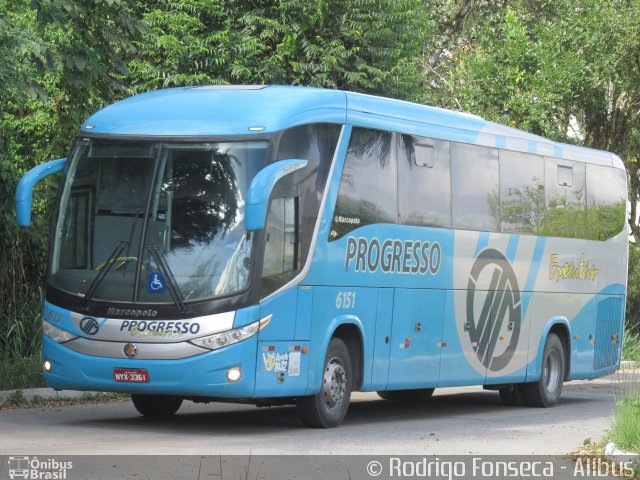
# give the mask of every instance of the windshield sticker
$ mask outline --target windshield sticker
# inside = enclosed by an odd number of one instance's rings
[[[418,275],[436,275],[440,267],[442,255],[440,244],[435,242],[412,240],[387,239],[381,242],[378,238],[369,239],[362,237],[348,237],[345,260],[345,270],[349,271],[373,273],[379,270],[385,273],[393,273]]]
[[[165,291],[165,282],[163,277],[161,273],[155,272],[149,272],[148,277],[148,281],[147,288],[148,292],[153,293],[161,293]]]

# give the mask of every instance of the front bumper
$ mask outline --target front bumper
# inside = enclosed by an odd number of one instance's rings
[[[188,358],[169,360],[144,360],[97,357],[75,352],[43,335],[42,359],[51,361],[52,367],[49,373],[43,372],[47,385],[55,389],[151,394],[231,398],[250,398],[254,396],[257,346],[257,335],[248,339],[221,349]],[[149,383],[121,383],[114,380],[113,368],[132,368],[147,369],[149,376]],[[233,367],[241,367],[242,377],[238,382],[230,383],[227,379],[227,370]]]

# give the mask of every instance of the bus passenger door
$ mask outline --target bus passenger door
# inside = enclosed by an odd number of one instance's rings
[[[440,366],[440,359],[441,349],[445,292],[441,290],[395,289],[390,351],[388,390],[437,387]]]

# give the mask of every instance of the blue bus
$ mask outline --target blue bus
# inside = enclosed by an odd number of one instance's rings
[[[22,178],[16,194],[18,224],[30,225],[32,187],[49,173],[64,172],[52,226],[43,323],[42,363],[46,382],[52,388],[130,393],[136,410],[147,416],[173,416],[184,400],[245,402],[260,405],[296,404],[304,424],[317,427],[337,427],[346,415],[352,391],[377,391],[383,399],[422,399],[441,387],[477,385],[496,391],[507,405],[550,407],[558,402],[564,381],[597,377],[619,368],[626,296],[628,243],[626,172],[615,154],[559,143],[463,113],[351,92],[287,86],[199,86],[163,90],[134,96],[101,109],[82,125],[68,157],[35,167]]]

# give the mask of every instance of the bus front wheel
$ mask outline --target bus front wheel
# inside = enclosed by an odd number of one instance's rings
[[[165,418],[173,416],[178,410],[183,402],[183,398],[163,395],[152,395],[132,394],[131,398],[135,408],[141,414],[148,417],[159,418]]]
[[[543,352],[541,376],[539,380],[535,382],[521,384],[520,387],[523,399],[526,405],[533,407],[550,407],[555,405],[558,401],[562,390],[565,373],[565,359],[564,346],[562,340],[554,333],[550,333],[546,340]]]
[[[316,395],[297,398],[297,407],[300,417],[305,425],[318,428],[330,428],[339,426],[346,415],[349,404],[353,381],[352,367],[349,352],[343,340],[334,337],[330,343],[325,357],[321,389]]]

